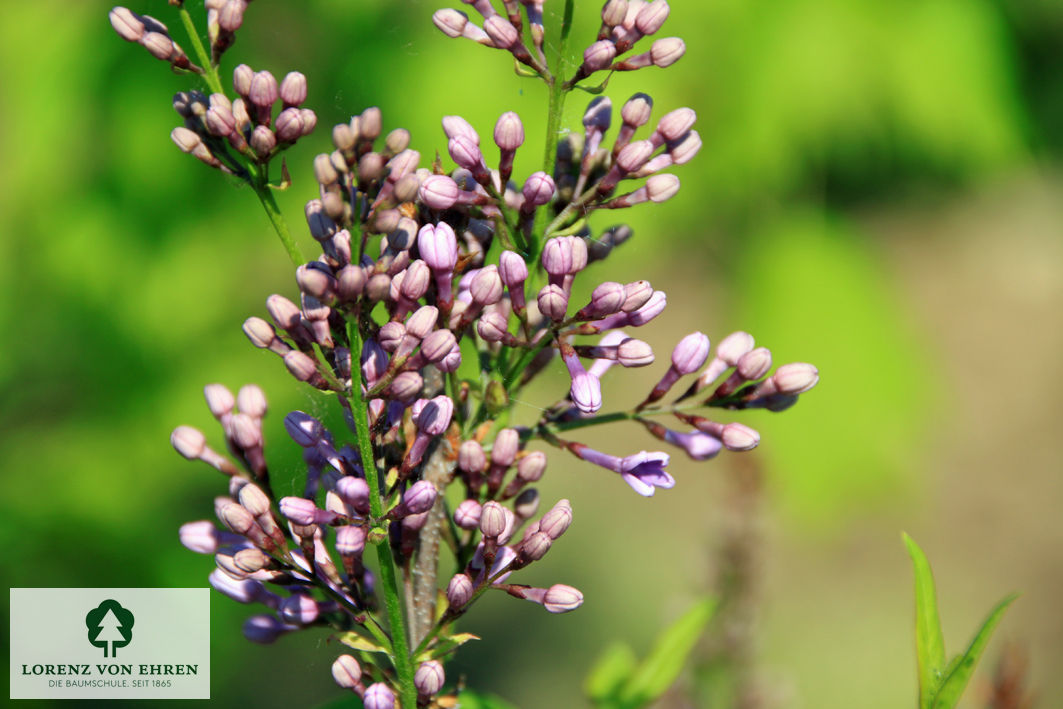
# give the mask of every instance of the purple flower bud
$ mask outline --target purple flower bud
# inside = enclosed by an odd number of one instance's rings
[[[482,339],[487,342],[500,342],[506,339],[508,332],[508,323],[506,317],[496,310],[490,310],[482,315],[478,321],[476,326],[477,332]]]
[[[724,362],[731,367],[736,366],[740,358],[749,352],[754,348],[754,337],[748,333],[741,331],[737,331],[727,336],[721,341],[717,347],[716,357]]]
[[[516,46],[520,43],[520,38],[518,32],[506,18],[500,15],[496,14],[485,19],[483,29],[496,47],[504,49],[509,49]]]
[[[320,421],[300,411],[292,411],[284,418],[284,425],[289,435],[301,447],[308,448],[313,446],[323,439],[324,429]]]
[[[638,93],[626,102],[622,110],[622,117],[625,124],[633,132],[635,128],[639,127],[647,123],[650,119],[653,103],[651,98],[647,94]]]
[[[320,614],[319,604],[307,594],[297,593],[282,601],[278,610],[282,620],[295,625],[307,625],[314,622]]]
[[[607,68],[612,62],[616,55],[616,46],[613,41],[606,39],[595,42],[588,47],[583,54],[583,71],[587,74]]]
[[[539,531],[547,535],[553,540],[560,538],[570,525],[572,520],[573,515],[571,505],[567,499],[562,499],[539,521]]]
[[[220,546],[220,538],[219,531],[212,522],[204,520],[183,524],[179,530],[179,538],[182,545],[194,552],[204,554],[215,554]]]
[[[709,338],[701,332],[695,332],[683,338],[675,347],[672,354],[672,366],[682,375],[691,374],[702,367],[707,359],[710,348]]]
[[[667,304],[666,294],[662,291],[654,291],[652,295],[646,303],[636,311],[629,313],[629,322],[634,326],[642,326],[649,322],[659,315],[665,308]]]
[[[562,584],[555,584],[548,589],[543,600],[543,606],[548,612],[555,613],[564,613],[574,610],[583,604],[583,595],[578,589]]]
[[[240,603],[248,604],[257,601],[263,597],[265,590],[261,582],[250,580],[238,580],[230,576],[220,569],[216,569],[208,576],[208,582],[217,591]]]
[[[616,161],[617,166],[625,173],[632,173],[636,172],[649,160],[653,153],[655,148],[652,142],[648,140],[641,140],[630,143],[623,148],[617,156]]]
[[[391,321],[381,327],[378,334],[378,339],[381,346],[387,352],[395,352],[406,336],[406,330],[403,324],[399,322]]]
[[[746,451],[755,448],[759,443],[760,437],[758,432],[751,428],[739,423],[730,423],[723,427],[721,438],[723,444],[728,450],[735,451]]]
[[[249,617],[243,625],[242,632],[246,639],[257,644],[272,644],[280,636],[295,629],[294,626],[286,625],[274,616],[261,614]]]
[[[564,320],[567,311],[568,299],[563,289],[557,285],[547,285],[540,292],[537,299],[540,312],[546,317],[555,322],[560,322]]]
[[[458,136],[448,141],[448,151],[454,161],[461,167],[475,173],[485,169],[483,156],[477,144],[474,143],[465,136]]]
[[[421,352],[427,361],[434,364],[439,362],[449,355],[453,348],[457,346],[456,340],[452,331],[448,330],[435,330],[422,340],[421,347]]]
[[[229,529],[238,534],[246,534],[256,525],[253,517],[247,510],[237,503],[232,501],[223,505],[217,510],[220,521]]]
[[[391,689],[385,684],[381,682],[377,682],[367,687],[363,699],[364,709],[394,709],[395,705],[395,696]]]
[[[461,189],[453,179],[444,175],[432,175],[422,182],[419,189],[420,200],[431,209],[440,211],[450,209],[457,201],[461,193]]]
[[[572,381],[570,396],[578,409],[584,413],[595,413],[601,408],[602,402],[600,382],[596,376],[587,372],[582,365],[577,354],[570,347],[566,350],[562,348],[562,358],[568,368]]]
[[[650,54],[651,62],[656,66],[660,68],[668,67],[678,61],[685,53],[685,44],[682,39],[675,37],[658,39],[651,45]]]
[[[780,366],[771,378],[779,393],[787,395],[796,395],[806,392],[815,386],[819,382],[818,370],[815,366],[805,363],[791,363]]]
[[[337,293],[341,299],[347,302],[352,302],[358,299],[361,295],[364,289],[366,281],[364,269],[360,266],[353,264],[348,264],[337,273],[336,282]]]
[[[523,491],[514,501],[514,512],[518,521],[522,522],[533,516],[537,512],[539,504],[539,492],[532,487]]]
[[[131,42],[138,42],[144,35],[145,31],[145,27],[137,15],[126,8],[118,6],[112,9],[109,14],[109,18],[113,28],[121,38]]]
[[[527,264],[521,256],[514,252],[510,251],[503,251],[499,260],[499,274],[504,284],[511,289],[517,287],[521,287],[528,276]]]
[[[659,30],[666,20],[669,14],[670,9],[666,0],[654,0],[656,1],[645,4],[639,12],[635,20],[635,28],[643,35],[650,35],[654,34]]]
[[[655,291],[647,280],[633,282],[625,285],[626,298],[622,310],[629,313],[640,309],[649,301]]]
[[[294,71],[287,74],[280,84],[278,93],[280,98],[286,106],[296,106],[305,101],[307,94],[307,81],[305,76],[301,72]]]
[[[269,108],[278,99],[279,91],[277,82],[274,76],[268,71],[261,71],[255,73],[252,78],[247,96],[251,103],[261,108]]]
[[[438,491],[432,482],[426,480],[422,480],[415,483],[409,488],[403,496],[402,505],[407,514],[420,514],[429,511],[433,506],[438,495]]]
[[[452,228],[446,222],[441,222],[436,225],[426,224],[418,231],[418,249],[421,257],[434,272],[452,272],[456,264],[458,255],[456,237]]]
[[[353,689],[359,685],[362,673],[360,665],[356,658],[348,654],[340,655],[333,663],[331,669],[333,678],[341,688],[349,689]]]
[[[463,471],[469,473],[478,473],[482,472],[486,469],[487,465],[486,457],[480,443],[474,440],[468,440],[463,442],[459,449],[458,462],[459,468]]]
[[[514,151],[522,145],[525,138],[523,126],[519,117],[515,112],[510,111],[502,114],[496,124],[494,131],[494,141],[502,151]]]
[[[766,374],[771,368],[772,360],[770,351],[766,348],[761,347],[748,352],[739,359],[736,366],[736,371],[739,376],[748,381],[758,379]]]
[[[541,260],[543,268],[552,276],[561,276],[573,273],[573,265],[572,242],[563,237],[556,237],[547,241],[543,249]]]
[[[454,511],[453,516],[456,525],[460,528],[468,530],[477,529],[480,523],[482,511],[480,503],[472,499],[466,499],[461,502]]]
[[[522,189],[522,193],[524,200],[524,211],[529,212],[539,206],[549,203],[556,191],[554,180],[544,172],[538,171],[529,176]]]
[[[192,460],[198,459],[202,454],[206,447],[206,440],[204,434],[197,429],[187,426],[178,426],[171,434],[171,444],[178,453],[187,459]]]
[[[336,519],[335,513],[328,512],[317,507],[314,501],[305,498],[289,496],[283,498],[278,502],[281,514],[293,522],[300,525],[323,524],[329,524]]]
[[[547,464],[547,459],[545,454],[540,451],[534,451],[529,453],[518,461],[517,468],[517,477],[524,483],[535,482],[542,478]]]
[[[519,555],[524,559],[531,561],[537,561],[544,557],[547,552],[552,545],[553,539],[548,535],[542,532],[536,532],[525,537],[519,548]]]
[[[440,395],[427,402],[415,419],[418,429],[429,436],[438,436],[443,434],[449,425],[453,412],[453,401],[445,395]]]
[[[451,609],[459,609],[468,603],[474,592],[474,587],[471,578],[465,574],[460,573],[453,576],[448,585],[446,594],[449,605]]]
[[[252,68],[245,64],[241,64],[234,68],[233,77],[233,84],[235,92],[242,97],[248,97],[255,74]]]
[[[370,141],[374,140],[381,134],[382,120],[381,110],[377,107],[373,106],[365,109],[359,117],[360,134],[364,138]]]
[[[505,531],[507,519],[505,513],[505,507],[494,501],[489,501],[482,506],[481,517],[479,525],[480,530],[484,537],[490,539],[497,539]]]
[[[415,674],[414,682],[419,694],[424,697],[431,697],[441,690],[445,681],[445,676],[442,664],[434,660],[430,660],[420,664]]]
[[[476,145],[480,145],[480,139],[474,128],[461,116],[454,115],[452,116],[444,116],[442,120],[443,129],[448,139],[452,139],[459,136],[464,136],[470,140]]]
[[[344,476],[336,483],[335,490],[344,502],[352,507],[360,514],[365,514],[369,509],[369,489],[368,484],[365,479],[359,477],[349,476]]]
[[[155,58],[165,61],[169,61],[174,54],[179,51],[171,38],[164,34],[157,32],[148,32],[139,39],[140,44],[152,54]]]
[[[721,441],[715,437],[699,431],[695,431],[687,433],[680,433],[666,429],[664,439],[668,442],[681,448],[694,460],[701,461],[709,459],[718,454],[722,447]]]
[[[405,371],[397,375],[387,389],[387,393],[395,399],[401,402],[409,403],[417,399],[424,385],[424,381],[422,375],[415,371]]]
[[[248,142],[257,155],[262,158],[267,157],[276,145],[276,137],[273,131],[264,125],[259,125],[253,130]]]
[[[489,265],[480,270],[472,280],[470,291],[473,302],[481,306],[492,305],[500,301],[503,293],[503,285],[497,267],[493,265]]]
[[[624,285],[614,282],[604,282],[593,290],[590,303],[585,309],[587,318],[599,318],[619,312],[622,308],[626,300],[626,290]]]
[[[509,467],[515,461],[517,453],[519,449],[519,434],[516,429],[510,428],[505,428],[498,432],[492,447],[491,460],[492,465],[504,467]]]
[[[461,37],[465,28],[468,23],[468,16],[464,13],[450,8],[437,10],[433,15],[432,19],[437,28],[450,38],[456,38]]]
[[[617,354],[617,360],[623,367],[637,367],[646,366],[653,363],[655,357],[650,345],[640,340],[631,338],[627,338],[618,345]]]
[[[666,141],[670,141],[678,139],[690,130],[696,120],[696,114],[692,109],[684,107],[675,110],[663,116],[657,126],[656,132],[662,136]]]

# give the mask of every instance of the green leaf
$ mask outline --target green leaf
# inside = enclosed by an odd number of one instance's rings
[[[631,676],[637,665],[637,659],[631,647],[622,642],[617,642],[607,647],[588,674],[584,682],[584,692],[596,704],[600,706],[611,707],[616,705],[617,698],[624,682]]]
[[[1011,594],[998,603],[990,613],[976,633],[966,651],[951,660],[938,690],[933,698],[931,705],[932,709],[952,709],[958,702],[995,628],[999,623],[1009,605],[1016,599],[1018,594]]]
[[[458,697],[458,703],[461,709],[516,709],[516,707],[508,702],[496,696],[487,694],[482,694],[468,690],[463,690]]]
[[[436,644],[426,656],[431,659],[437,659],[446,655],[462,645],[472,640],[478,640],[481,638],[471,633],[460,633],[442,638],[437,645]]]
[[[352,631],[344,633],[338,636],[339,641],[345,645],[353,649],[366,652],[388,652],[388,649],[378,644],[373,640]]]
[[[625,686],[620,696],[621,707],[638,707],[646,705],[662,695],[678,676],[698,638],[716,610],[717,604],[714,599],[707,599],[697,604],[661,634],[651,652]]]
[[[944,643],[937,606],[934,581],[928,560],[920,548],[906,533],[901,533],[912,560],[915,578],[916,600],[916,636],[920,705],[921,709],[932,709],[934,696],[941,682],[946,664]]]

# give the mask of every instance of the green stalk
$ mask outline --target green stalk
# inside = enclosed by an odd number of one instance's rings
[[[546,136],[543,164],[543,171],[552,176],[556,165],[556,154],[561,121],[567,91],[562,77],[563,65],[567,51],[567,44],[572,25],[574,0],[565,0],[559,43],[547,43],[549,73],[547,80],[549,91]],[[533,262],[537,260],[541,244],[538,235],[542,234],[547,218],[546,209],[538,210],[533,225],[529,256]]]
[[[260,174],[256,169],[251,177],[251,183],[274,229],[293,264],[297,267],[308,261],[292,237],[284,218],[268,184],[268,176],[264,171]]]
[[[392,638],[393,652],[392,660],[398,677],[402,707],[417,707],[417,693],[414,683],[414,672],[408,646],[406,617],[402,608],[401,593],[387,535],[374,543],[380,574],[380,583]],[[376,521],[384,516],[384,507],[380,492],[380,480],[373,452],[368,423],[368,405],[362,395],[360,369],[351,386],[349,399],[356,430],[357,443],[370,492],[369,501],[371,517]],[[348,321],[348,336],[352,353],[360,353],[362,349],[361,334],[356,323]]]
[[[211,60],[204,47],[188,10],[182,4],[179,8],[179,14],[197,58],[204,71],[202,75],[212,93],[224,93],[216,67],[212,64]]]

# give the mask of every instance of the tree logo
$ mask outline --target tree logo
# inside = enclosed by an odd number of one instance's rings
[[[88,639],[91,645],[104,649],[104,657],[115,657],[117,648],[124,647],[131,642],[134,619],[133,613],[126,609],[113,599],[109,599],[104,601],[97,607],[89,611],[85,618],[85,622],[88,629]]]

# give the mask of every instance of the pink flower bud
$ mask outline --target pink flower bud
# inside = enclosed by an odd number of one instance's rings
[[[762,347],[753,350],[742,356],[737,363],[736,371],[745,380],[753,380],[758,379],[766,374],[771,368],[772,360],[770,350]]]
[[[540,292],[538,296],[538,304],[540,312],[546,317],[555,322],[560,322],[564,320],[567,311],[568,299],[561,287],[556,285],[547,285]]]
[[[131,42],[138,42],[144,35],[145,31],[145,27],[137,15],[124,7],[114,7],[109,14],[109,18],[113,28],[121,38]]]
[[[653,363],[655,359],[654,354],[650,345],[640,340],[631,338],[627,338],[618,345],[617,352],[617,360],[623,367],[639,367],[646,366]]]
[[[562,613],[572,611],[582,605],[583,599],[583,595],[579,590],[567,585],[560,584],[556,584],[547,589],[543,602],[543,606],[548,612],[555,613]]]
[[[793,363],[780,366],[771,378],[780,394],[795,395],[803,393],[814,387],[819,382],[818,369],[811,364],[803,363]]]
[[[472,581],[469,576],[459,573],[454,576],[448,584],[446,595],[450,608],[455,609],[459,609],[468,603],[474,592],[474,587]]]
[[[753,449],[759,444],[760,436],[758,432],[751,428],[739,423],[730,423],[723,427],[721,435],[722,444],[729,450],[734,451],[745,451]]]
[[[359,684],[362,674],[360,665],[354,657],[348,654],[345,654],[338,657],[332,665],[332,674],[334,679],[339,686],[346,689],[353,689]]]
[[[471,499],[466,499],[461,502],[454,511],[453,515],[455,523],[458,527],[467,530],[478,529],[482,514],[482,507],[478,501]]]
[[[532,174],[525,183],[522,189],[524,200],[525,211],[530,211],[537,207],[548,203],[553,197],[556,190],[555,184],[552,178],[544,172],[539,171]]]
[[[468,17],[465,13],[452,9],[440,9],[434,13],[432,18],[434,25],[450,38],[456,38],[461,37],[468,22]]]
[[[506,525],[506,521],[505,509],[498,503],[494,501],[489,501],[483,505],[479,527],[482,534],[485,538],[496,539],[505,531]]]
[[[707,359],[710,348],[710,342],[708,337],[702,333],[696,332],[683,338],[674,349],[672,355],[672,366],[682,375],[692,374],[703,366]]]
[[[274,76],[268,71],[261,71],[255,73],[251,81],[249,90],[247,95],[252,104],[261,108],[269,108],[278,99],[279,91],[277,82]]]
[[[666,20],[669,14],[670,9],[666,0],[656,0],[653,2],[647,3],[639,12],[635,20],[635,27],[642,34],[647,36],[654,34],[659,30]]]
[[[445,680],[445,676],[442,664],[434,660],[431,660],[421,663],[416,672],[414,678],[414,682],[419,694],[425,697],[429,697],[439,692],[443,687]]]
[[[445,133],[449,140],[459,136],[465,136],[476,145],[480,145],[480,139],[474,128],[461,116],[454,115],[452,116],[444,116],[442,120],[442,125]]]
[[[385,684],[381,682],[377,682],[367,687],[363,699],[364,709],[394,709],[395,705],[395,696],[392,690]]]
[[[657,39],[651,46],[650,53],[651,62],[656,66],[660,68],[668,67],[678,61],[685,53],[685,44],[682,39],[675,37]]]
[[[441,222],[436,225],[426,224],[418,231],[418,249],[421,257],[433,271],[452,271],[456,264],[458,255],[456,237],[452,228],[446,222]]]
[[[281,100],[288,106],[296,106],[305,101],[307,94],[307,81],[305,75],[299,72],[290,72],[285,77],[280,84],[278,93]]]
[[[519,44],[520,40],[518,32],[506,18],[500,15],[496,14],[485,19],[483,29],[496,47],[504,49],[509,49]]]
[[[464,441],[459,449],[458,465],[461,470],[468,473],[478,473],[482,472],[486,469],[487,465],[486,457],[481,445],[477,441],[471,440]]]
[[[588,47],[583,54],[583,68],[586,73],[590,73],[607,68],[612,62],[616,55],[616,46],[614,42],[607,39],[595,42]]]
[[[515,112],[510,111],[501,115],[496,124],[494,131],[494,141],[502,151],[514,151],[522,145],[525,138],[523,126],[519,117]]]
[[[206,440],[204,434],[197,429],[187,426],[178,426],[171,434],[171,444],[178,453],[187,459],[192,460],[198,459],[206,447]]]

